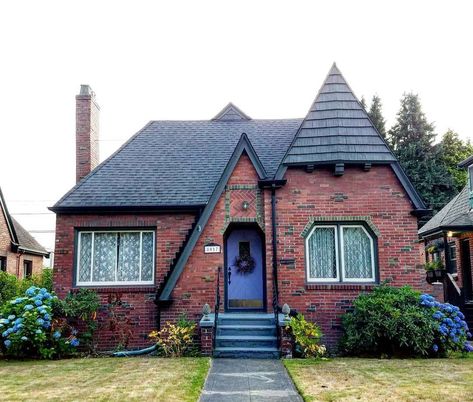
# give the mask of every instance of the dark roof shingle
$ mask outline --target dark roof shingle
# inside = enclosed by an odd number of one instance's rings
[[[284,165],[311,164],[337,162],[351,163],[376,162],[388,163],[397,161],[394,156],[373,125],[366,112],[360,104],[338,69],[334,64],[301,126],[284,160]]]
[[[269,177],[273,177],[301,122],[301,118],[288,120],[188,121],[152,121],[139,132],[114,154],[80,182],[51,209],[82,207],[126,207],[194,206],[206,204],[242,134],[246,133]]]

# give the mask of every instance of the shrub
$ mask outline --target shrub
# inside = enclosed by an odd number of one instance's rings
[[[320,344],[320,340],[322,336],[322,333],[319,327],[313,323],[306,321],[302,314],[298,314],[296,317],[292,317],[287,325],[290,329],[294,338],[296,346],[296,352],[300,353],[304,357],[308,357],[312,358],[321,357],[325,354],[326,350],[325,346]]]
[[[1,349],[4,355],[16,357],[30,357],[53,358],[73,353],[79,342],[75,335],[75,331],[61,320],[53,319],[52,304],[58,298],[45,289],[32,286],[27,289],[24,296],[15,298],[5,304],[2,308],[0,314],[0,328],[2,335]]]
[[[166,357],[179,357],[193,353],[193,341],[196,325],[195,323],[188,320],[185,316],[181,316],[176,324],[169,323],[168,321],[162,330],[158,331],[154,331],[149,334],[149,338],[153,339]]]
[[[79,289],[78,293],[69,293],[64,300],[57,299],[54,304],[53,309],[55,316],[65,318],[69,325],[81,328],[81,330],[79,338],[81,343],[87,351],[94,352],[93,337],[97,327],[97,311],[100,306],[100,299],[95,291],[88,289]]]
[[[34,275],[30,278],[19,279],[14,275],[4,272],[0,272],[0,306],[2,305],[16,296],[20,296],[24,294],[26,290],[32,286],[35,286],[40,288],[44,288],[50,292],[52,291],[53,281],[52,269],[48,268],[44,268],[40,274]]]
[[[465,344],[467,333],[467,327],[463,320],[457,307],[436,302],[431,296],[422,295],[408,287],[397,288],[383,285],[375,288],[372,293],[360,295],[354,302],[354,310],[342,316],[342,321],[344,332],[340,345],[342,351],[348,354],[366,355],[429,356],[443,354],[453,351],[468,348]],[[442,331],[447,333],[439,320],[448,318],[457,323],[455,327],[449,327],[448,335],[442,335]],[[446,340],[444,336],[449,336],[454,329],[455,339]],[[444,314],[446,310],[451,311],[452,317],[448,317]],[[463,331],[458,327],[462,325]],[[460,325],[457,320],[462,321]]]

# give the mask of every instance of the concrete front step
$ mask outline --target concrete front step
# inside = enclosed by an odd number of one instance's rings
[[[225,347],[252,348],[277,348],[277,340],[276,336],[250,336],[234,335],[232,336],[217,336],[216,341],[216,347]]]
[[[219,315],[218,320],[218,325],[235,325],[246,326],[250,325],[259,326],[264,325],[275,325],[274,315],[263,313],[265,314],[237,313],[225,313]]]
[[[252,336],[276,336],[276,327],[273,323],[273,325],[219,325],[217,328],[217,336],[229,336],[233,335]]]
[[[279,350],[275,347],[259,347],[255,348],[247,347],[217,347],[214,351],[214,357],[227,358],[267,359],[272,359],[279,358],[280,354]]]

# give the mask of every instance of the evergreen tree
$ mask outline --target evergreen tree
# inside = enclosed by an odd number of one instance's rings
[[[460,162],[473,154],[473,146],[470,141],[463,141],[455,131],[449,130],[444,134],[440,144],[441,152],[441,158],[452,178],[455,189],[458,193],[467,183],[467,173],[465,169],[459,169],[457,165]]]
[[[361,101],[360,102],[364,110],[368,109],[367,108],[366,101],[363,95],[361,98]]]
[[[383,138],[386,139],[386,135],[385,120],[382,114],[382,106],[381,99],[377,95],[373,95],[372,101],[370,109],[368,114],[374,125],[377,129]]]
[[[441,157],[441,147],[433,144],[436,136],[433,124],[429,123],[423,111],[417,94],[408,93],[402,96],[400,110],[397,115],[396,123],[389,132],[392,148],[397,158],[428,207],[436,213],[455,195],[455,189],[450,175]]]

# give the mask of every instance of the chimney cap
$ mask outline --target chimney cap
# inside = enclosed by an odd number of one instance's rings
[[[95,94],[90,86],[86,84],[81,84],[80,91],[80,95],[84,95],[95,96]]]

